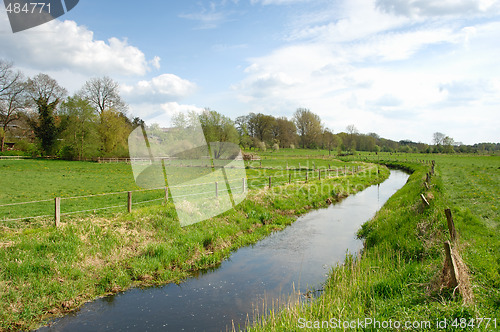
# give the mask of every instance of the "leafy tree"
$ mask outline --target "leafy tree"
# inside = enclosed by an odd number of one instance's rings
[[[320,117],[309,110],[304,108],[298,108],[294,114],[293,119],[298,131],[299,136],[302,147],[315,148],[320,142],[322,134],[322,126]]]
[[[130,123],[126,117],[123,114],[112,109],[107,109],[100,114],[101,122],[98,127],[98,131],[101,139],[101,151],[104,156],[111,155],[126,155],[128,141],[127,140],[132,128]]]
[[[28,120],[34,131],[35,135],[39,141],[42,154],[49,155],[54,152],[57,139],[61,131],[61,129],[56,118],[57,107],[66,93],[66,90],[60,86],[54,79],[47,75],[42,73],[27,81],[26,89],[33,106],[37,108],[37,118]]]
[[[209,144],[213,142],[228,142],[238,144],[239,142],[239,136],[233,121],[229,118],[215,111],[205,107],[205,110],[198,116],[207,142]],[[224,145],[219,145],[219,149],[217,151],[213,151],[215,158],[219,158],[224,151]]]
[[[329,154],[330,156],[332,150],[337,147],[341,145],[342,141],[338,135],[333,134],[333,133],[329,128],[325,128],[323,132],[322,139],[322,145],[324,149],[328,149],[329,150]]]
[[[273,130],[276,134],[276,139],[279,143],[279,146],[283,148],[289,147],[297,142],[297,128],[293,121],[288,120],[286,117],[278,117],[273,124],[274,130]]]
[[[272,140],[272,131],[271,133],[272,126],[275,120],[273,116],[265,115],[260,113],[258,114],[250,113],[248,121],[248,128],[252,136],[264,142]]]
[[[444,152],[447,153],[453,153],[455,152],[453,146],[455,143],[454,139],[448,136],[446,136],[443,140]]]
[[[252,146],[252,138],[249,134],[248,126],[248,122],[249,116],[240,116],[236,118],[235,122],[235,126],[238,132],[239,136],[239,144],[244,148],[248,148]]]
[[[62,103],[60,112],[64,129],[62,136],[64,140],[63,156],[69,159],[76,159],[80,160],[97,155],[99,150],[99,135],[98,130],[99,122],[99,118],[94,112],[94,110],[88,101],[77,95],[68,98]]]

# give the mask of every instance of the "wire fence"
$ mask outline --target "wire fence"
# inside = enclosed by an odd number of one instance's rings
[[[366,171],[371,167],[352,166],[332,169],[329,165],[329,168],[312,170],[308,168],[302,168],[272,169],[281,172],[280,174],[261,176],[249,178],[233,179],[219,182],[207,182],[188,184],[183,184],[154,188],[77,196],[59,197],[34,201],[0,204],[0,219],[2,223],[54,218],[57,226],[61,216],[70,216],[80,214],[94,213],[105,210],[120,209],[131,212],[134,205],[145,205],[149,203],[173,201],[177,199],[193,197],[215,198],[222,194],[240,192],[244,193],[250,189],[259,189],[267,187],[299,183],[330,178],[333,172],[335,177]],[[24,208],[29,206],[35,206],[38,208]],[[173,190],[175,191],[175,195],[171,195]],[[61,213],[61,204],[64,208]],[[174,189],[184,189],[183,191]]]

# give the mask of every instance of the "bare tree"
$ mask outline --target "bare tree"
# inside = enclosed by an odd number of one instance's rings
[[[443,145],[446,137],[446,135],[440,132],[435,132],[433,135],[433,141],[435,145]]]
[[[0,133],[0,151],[4,151],[5,140],[7,133],[11,127],[11,123],[19,119],[23,110],[26,106],[26,100],[24,95],[25,87],[25,83],[21,72],[12,70],[12,64],[0,60],[0,128],[2,129]]]
[[[115,81],[105,75],[103,78],[93,78],[86,82],[80,92],[81,98],[88,100],[98,114],[102,115],[104,111],[112,109],[119,112],[126,113],[126,105],[119,95],[119,84]]]
[[[22,76],[21,72],[13,70],[13,63],[5,61],[0,59],[0,98],[6,94],[13,84],[21,80]]]
[[[346,127],[346,132],[348,133],[346,142],[345,143],[346,148],[349,149],[355,150],[356,148],[356,137],[359,133],[359,132],[356,127],[352,124]]]

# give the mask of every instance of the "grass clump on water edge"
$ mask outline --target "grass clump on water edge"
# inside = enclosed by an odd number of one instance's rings
[[[471,291],[471,285],[464,285],[468,280],[468,270],[462,265],[462,285],[455,290],[446,288],[443,282],[444,242],[449,239],[444,211],[450,204],[443,182],[439,162],[428,190],[423,182],[430,168],[426,165],[392,162],[393,166],[410,168],[413,172],[405,186],[392,196],[374,218],[363,225],[358,234],[365,239],[365,249],[356,257],[348,256],[343,264],[333,267],[320,296],[311,300],[303,296],[295,296],[293,300],[281,306],[281,310],[268,310],[267,314],[257,317],[249,331],[295,331],[310,327],[316,330],[344,329],[348,323],[356,322],[346,328],[350,330],[384,330],[373,322],[393,322],[391,330],[405,329],[405,323],[414,324],[411,329],[430,330],[443,330],[437,325],[447,319],[447,330],[465,330],[459,324],[465,320],[470,330],[472,321],[478,330],[478,318],[485,317],[496,319],[496,327],[500,323],[498,302],[494,305],[495,283],[488,285],[472,276],[472,283],[480,283],[482,287],[473,288],[475,297]],[[459,252],[463,252],[465,264],[471,264],[473,273],[477,264],[487,275],[495,265],[490,264],[490,271],[478,263],[467,261],[469,241],[481,241],[482,235],[475,239],[471,232],[461,226],[464,218],[459,214],[456,224],[458,232],[464,231],[463,239],[453,245],[460,260]],[[496,330],[492,322],[487,327],[484,321],[479,330]],[[425,206],[421,199],[421,193],[427,198],[431,206]],[[489,298],[477,296],[489,292]],[[401,324],[399,329],[395,324]]]
[[[56,229],[49,225],[20,229],[3,229],[0,234],[0,330],[24,330],[36,328],[50,317],[58,316],[77,308],[87,301],[106,294],[118,292],[133,286],[146,286],[180,281],[202,269],[216,266],[234,250],[242,246],[253,243],[275,231],[281,230],[294,221],[296,217],[310,209],[323,207],[335,200],[373,184],[380,183],[388,177],[390,171],[380,166],[380,175],[375,171],[342,177],[319,180],[310,178],[308,182],[250,191],[248,198],[234,209],[203,222],[182,228],[177,221],[174,207],[171,201],[162,206],[147,207],[111,218],[95,216],[79,219],[66,217],[61,227]]]

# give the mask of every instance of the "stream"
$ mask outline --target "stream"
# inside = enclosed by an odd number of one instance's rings
[[[326,208],[312,211],[300,217],[291,225],[282,231],[274,233],[254,245],[241,248],[235,252],[217,268],[201,272],[179,284],[167,284],[161,287],[133,288],[124,292],[98,299],[83,306],[80,310],[55,320],[37,331],[222,331],[231,330],[234,323],[236,330],[243,329],[247,321],[252,322],[256,311],[262,312],[263,307],[271,307],[279,299],[285,299],[294,292],[321,289],[331,267],[344,261],[347,252],[355,253],[362,249],[363,241],[356,238],[356,233],[363,223],[371,219],[387,200],[406,183],[409,175],[400,170],[391,170],[390,177],[381,184],[369,187],[362,191]]]

